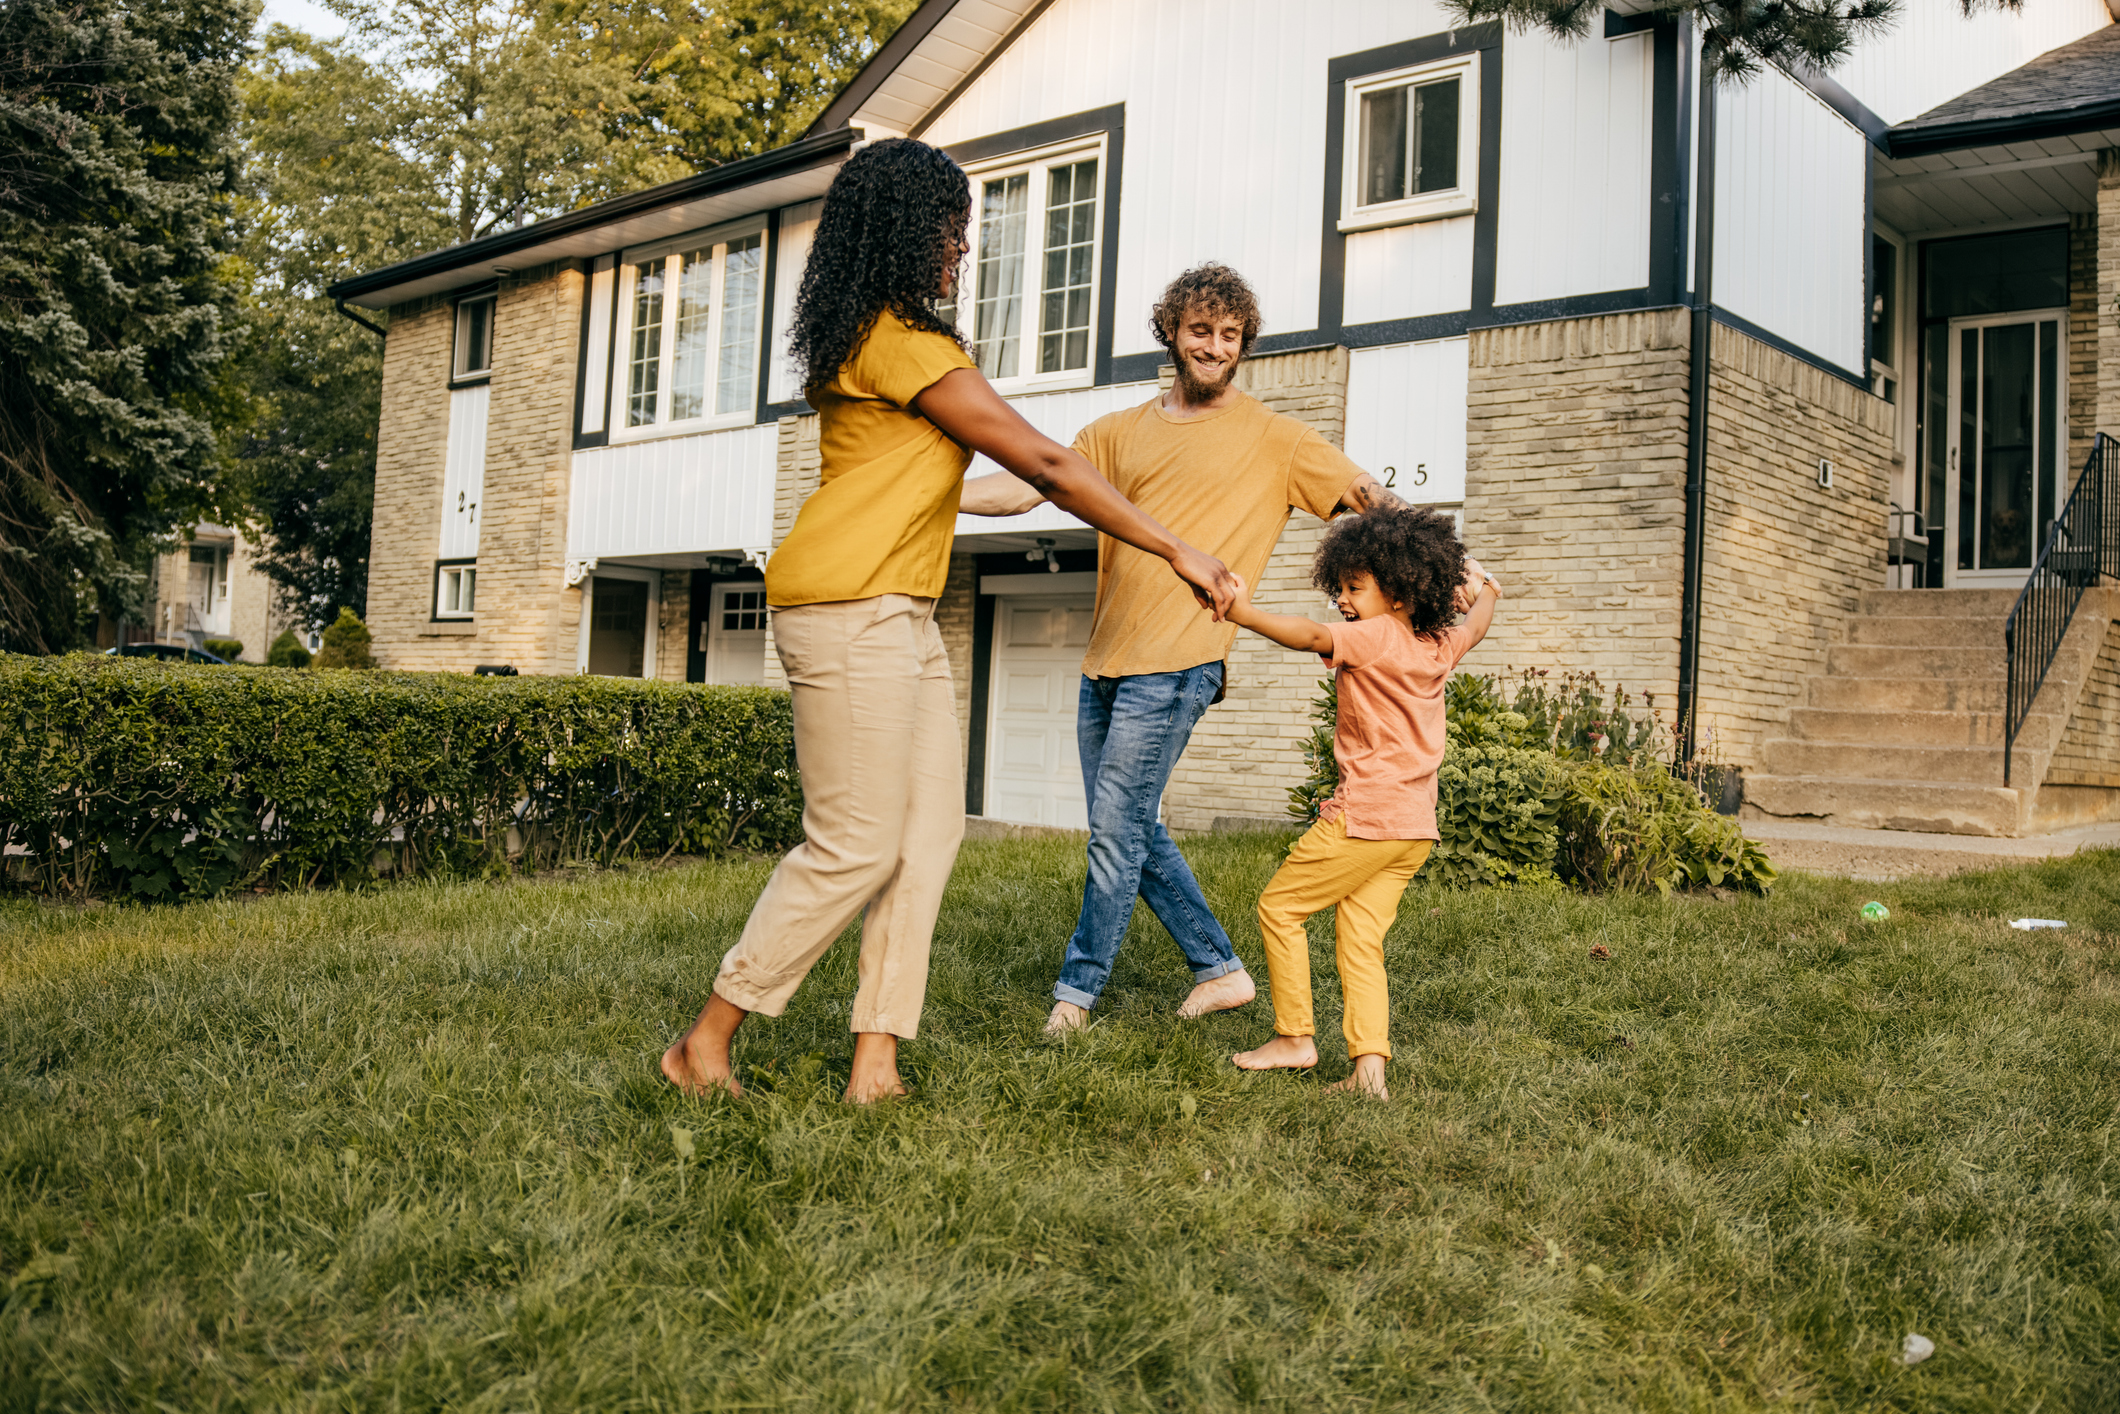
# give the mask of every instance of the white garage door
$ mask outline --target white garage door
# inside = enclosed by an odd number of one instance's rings
[[[1089,639],[1094,599],[1090,594],[1005,596],[996,601],[993,662],[986,758],[985,814],[992,819],[1086,830],[1087,813],[1075,736],[1076,709],[1083,655]]]

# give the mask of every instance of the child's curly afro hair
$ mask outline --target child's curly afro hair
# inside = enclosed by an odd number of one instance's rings
[[[1424,508],[1388,503],[1362,513],[1343,516],[1330,526],[1314,558],[1312,579],[1316,588],[1335,596],[1353,574],[1368,573],[1387,597],[1402,604],[1414,633],[1435,634],[1450,626],[1456,616],[1454,594],[1465,574],[1465,551],[1449,517]]]

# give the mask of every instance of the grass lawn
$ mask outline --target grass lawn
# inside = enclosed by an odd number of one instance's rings
[[[2120,1201],[2114,1148],[2120,1033],[2120,856],[2099,855],[1953,880],[1863,885],[1796,875],[1765,901],[1410,892],[1393,935],[1394,1101],[1321,1095],[1345,1071],[1326,920],[1314,932],[1324,1064],[1315,1076],[1239,1074],[1226,1056],[1267,1036],[1269,1005],[1182,1025],[1170,1014],[1190,982],[1157,925],[1140,921],[1094,1030],[1061,1046],[1038,1035],[1080,882],[1078,847],[1039,841],[968,845],[943,916],[923,1035],[903,1051],[915,1098],[865,1111],[842,1106],[854,950],[842,942],[779,1021],[754,1020],[738,1040],[748,1099],[682,1099],[656,1075],[656,1054],[695,1010],[767,871],[753,861],[519,884],[427,886],[166,909],[0,907],[0,1409],[831,1409],[2098,1410],[2120,1408]],[[1236,836],[1188,844],[1211,900],[1257,966],[1252,904],[1286,839]],[[1910,1369],[1891,1360],[1909,1330],[1934,1339],[1936,1356]],[[2014,933],[2001,920],[2024,914],[2069,919],[2068,933]],[[1891,905],[1885,924],[1858,922],[1868,897]]]

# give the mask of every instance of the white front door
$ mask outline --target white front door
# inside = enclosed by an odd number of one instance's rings
[[[714,684],[763,685],[767,634],[765,594],[761,580],[713,584],[708,614],[699,627],[706,660],[706,680]]]
[[[2066,311],[2054,310],[1954,320],[1950,323],[1948,459],[1945,519],[1947,585],[2012,587],[2024,583],[2054,521],[2066,479]]]
[[[1089,639],[1094,599],[1090,594],[1006,596],[996,600],[986,757],[985,814],[990,819],[1086,830],[1087,811],[1074,732],[1083,656]]]

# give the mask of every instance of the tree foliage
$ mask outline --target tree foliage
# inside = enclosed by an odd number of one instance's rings
[[[242,399],[229,378],[236,286],[227,265],[233,243],[236,77],[255,11],[252,0],[173,0],[138,8],[110,0],[8,0],[0,9],[0,646],[48,652],[84,642],[98,612],[114,614],[139,606],[150,552],[177,527],[217,508],[222,466],[215,428]]]
[[[1863,39],[1889,28],[1900,12],[1900,0],[1713,0],[1650,0],[1644,8],[1661,16],[1690,19],[1702,35],[1703,68],[1718,77],[1741,82],[1759,72],[1761,66],[1833,68]],[[1442,0],[1446,9],[1467,24],[1499,19],[1521,29],[1541,29],[1559,38],[1580,39],[1601,22],[1606,7],[1602,0]],[[1958,0],[1966,16],[1990,6],[2017,12],[2024,0]]]
[[[246,169],[254,193],[245,255],[253,277],[251,386],[258,398],[237,440],[252,505],[267,534],[259,562],[310,626],[323,629],[343,606],[364,614],[383,345],[322,298],[327,285],[344,277],[769,149],[797,137],[917,0],[733,0],[718,6],[627,0],[327,0],[349,25],[343,38],[325,41],[279,25],[269,30],[244,78]]]

